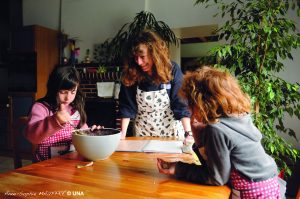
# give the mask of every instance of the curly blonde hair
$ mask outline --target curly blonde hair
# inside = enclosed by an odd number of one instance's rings
[[[249,96],[242,91],[237,81],[230,73],[208,66],[204,66],[196,71],[187,73],[184,77],[183,83],[179,93],[182,97],[188,101],[188,104],[192,113],[192,118],[193,118],[205,124],[216,123],[220,117],[226,117],[234,115],[238,115],[248,113],[250,112],[251,105]]]
[[[132,41],[127,59],[125,61],[125,65],[123,70],[122,79],[123,85],[130,86],[136,83],[138,83],[146,79],[145,73],[141,69],[135,61],[134,56],[139,50],[139,46],[142,44],[146,45],[150,54],[150,56],[153,60],[153,77],[152,75],[153,82],[157,84],[170,82],[172,78],[172,66],[171,61],[169,57],[169,50],[167,45],[157,34],[152,31],[148,30],[144,30]]]

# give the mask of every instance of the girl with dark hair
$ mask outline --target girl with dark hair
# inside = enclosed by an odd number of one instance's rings
[[[87,123],[86,125],[87,117],[84,108],[85,101],[84,100],[84,96],[80,89],[80,78],[79,74],[75,68],[67,66],[68,67],[58,67],[53,70],[49,77],[47,85],[47,92],[45,96],[34,103],[31,110],[28,123],[25,129],[25,136],[29,141],[37,146],[34,153],[36,161],[42,161],[66,152],[70,150],[72,139],[72,133],[73,129],[88,128]],[[92,130],[101,128],[101,126],[92,125]]]

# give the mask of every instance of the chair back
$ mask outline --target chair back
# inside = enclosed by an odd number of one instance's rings
[[[33,153],[35,149],[35,145],[32,144],[28,141],[26,139],[23,134],[23,130],[25,127],[28,121],[28,117],[26,116],[22,116],[18,118],[15,120],[12,131],[13,133],[13,146],[14,164],[14,168],[16,169],[22,167],[22,159],[33,160]]]

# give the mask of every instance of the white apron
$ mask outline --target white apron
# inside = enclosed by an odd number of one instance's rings
[[[175,137],[184,138],[184,130],[180,120],[175,120],[174,115],[171,109],[170,104],[170,99],[167,92],[165,88],[161,90],[155,91],[143,91],[137,88],[136,101],[137,99],[138,112],[135,119],[135,132],[136,136],[150,136],[171,137]]]

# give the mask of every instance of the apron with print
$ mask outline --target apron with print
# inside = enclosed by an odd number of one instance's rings
[[[68,123],[66,123],[64,128],[60,130],[51,136],[42,141],[41,143],[37,145],[37,148],[35,153],[35,157],[37,161],[41,161],[49,159],[56,156],[61,155],[69,151],[74,149],[74,147],[72,144],[72,131],[75,129]],[[75,111],[71,116],[71,120],[72,124],[76,126],[79,124],[80,120],[80,115],[78,111]]]
[[[180,137],[180,138],[184,137],[184,130],[180,120],[175,120],[174,115],[171,109],[169,96],[166,89],[162,89],[157,91],[143,91],[138,88],[137,89],[136,99],[138,108],[138,112],[135,119],[135,132],[136,136],[149,136],[172,137]]]

